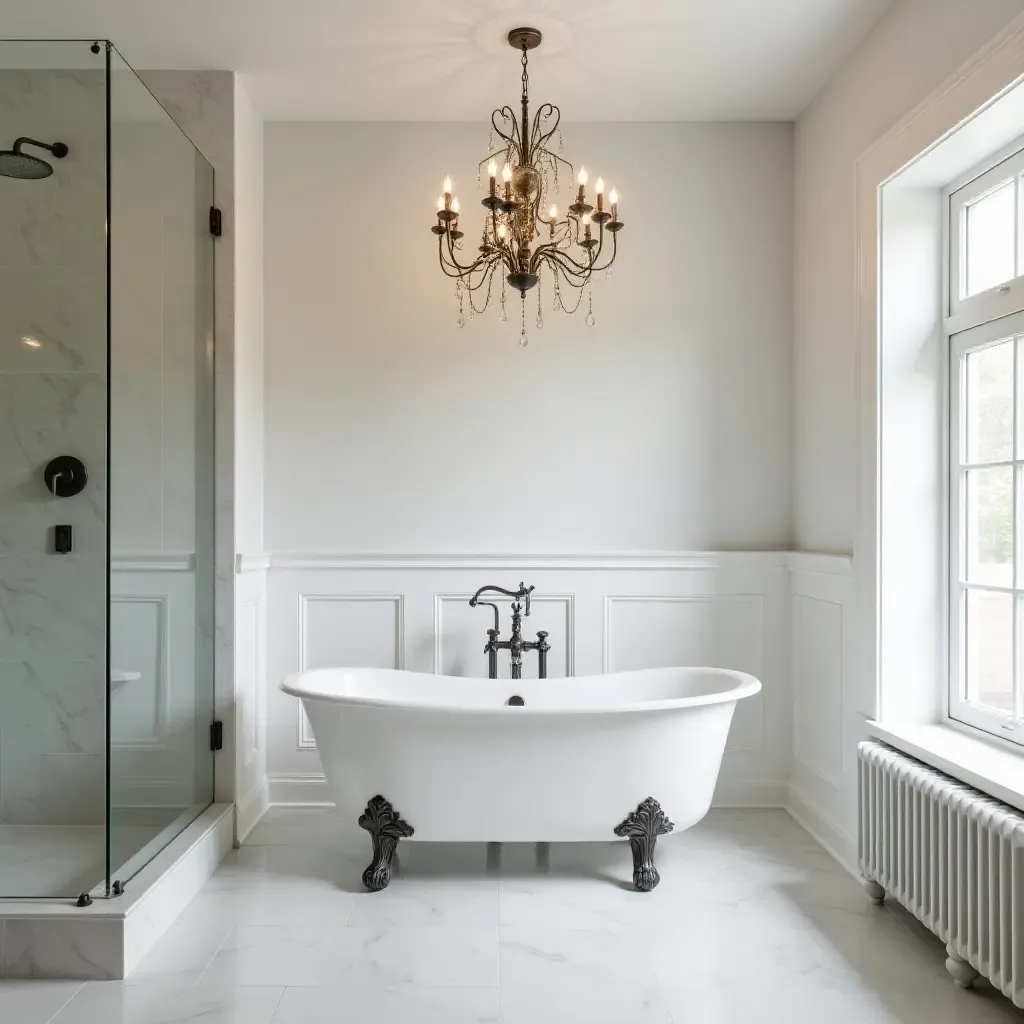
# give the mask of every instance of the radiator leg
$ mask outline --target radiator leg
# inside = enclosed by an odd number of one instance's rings
[[[386,888],[390,882],[392,873],[392,863],[395,858],[399,839],[414,835],[414,828],[403,820],[390,803],[383,796],[377,795],[370,800],[366,809],[358,820],[358,824],[371,834],[373,859],[361,878],[367,889],[375,892]]]
[[[867,894],[875,904],[883,904],[885,896],[885,890],[877,881],[870,879],[865,879],[863,885]]]
[[[946,969],[953,978],[956,987],[964,989],[970,988],[979,977],[979,972],[958,954],[951,945],[947,945],[947,952]]]

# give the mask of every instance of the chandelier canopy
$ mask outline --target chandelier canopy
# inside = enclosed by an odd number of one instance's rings
[[[618,195],[613,187],[605,199],[603,178],[596,179],[596,209],[587,199],[588,174],[582,166],[576,176],[572,164],[561,155],[560,109],[551,103],[541,103],[531,122],[528,89],[528,51],[541,44],[541,32],[532,28],[517,28],[508,33],[509,44],[522,52],[522,89],[520,117],[507,105],[492,112],[488,154],[478,165],[477,188],[483,188],[482,174],[485,164],[488,181],[487,195],[480,201],[485,210],[477,257],[462,257],[464,232],[460,226],[460,204],[447,177],[437,204],[436,223],[431,229],[437,237],[440,266],[448,277],[456,278],[457,326],[465,326],[465,304],[469,305],[469,319],[484,311],[490,303],[496,273],[500,277],[500,320],[506,321],[506,285],[520,293],[522,311],[521,346],[529,343],[525,328],[527,291],[537,288],[537,328],[543,326],[542,293],[545,278],[551,282],[553,310],[575,313],[587,292],[587,326],[594,326],[591,280],[595,272],[609,272],[617,253],[617,235],[624,225],[618,216]],[[565,178],[576,179],[578,190],[564,217],[560,219],[555,199]],[[557,135],[557,153],[549,147]],[[502,185],[498,185],[499,161]],[[611,236],[606,250],[606,232]]]

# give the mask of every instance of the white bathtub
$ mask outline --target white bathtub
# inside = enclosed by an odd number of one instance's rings
[[[617,833],[637,848],[625,818],[651,797],[679,831],[703,818],[710,805],[736,703],[760,691],[760,681],[743,673],[711,668],[671,668],[563,679],[494,680],[421,674],[405,671],[337,668],[311,671],[288,677],[280,688],[302,700],[336,805],[345,819],[355,822],[379,793],[409,827],[393,837],[427,841],[522,842],[612,840]],[[647,822],[649,860],[660,828]],[[507,706],[513,694],[525,699],[525,706]],[[375,822],[359,822],[374,836]]]

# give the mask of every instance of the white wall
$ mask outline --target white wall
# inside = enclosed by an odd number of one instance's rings
[[[600,558],[563,565],[557,556],[574,553],[786,548],[791,536],[790,356],[792,283],[792,127],[779,124],[630,124],[574,126],[565,149],[620,190],[625,232],[613,278],[594,284],[596,327],[552,311],[545,280],[542,331],[535,328],[536,294],[528,302],[529,348],[519,348],[519,304],[509,295],[510,324],[500,324],[496,308],[457,329],[453,287],[437,266],[433,203],[444,173],[452,173],[465,210],[477,208],[475,169],[487,134],[471,124],[269,124],[266,130],[266,546],[272,557],[268,583],[269,755],[274,798],[323,798],[318,759],[295,702],[276,691],[279,679],[301,668],[348,663],[485,676],[482,640],[488,620],[467,607],[469,595],[483,583],[533,583],[541,597],[526,628],[550,630],[552,673],[583,675],[650,665],[713,662],[756,672],[766,692],[739,713],[718,799],[776,805],[784,794],[789,746],[787,576],[779,556],[624,569]],[[509,562],[503,554],[555,555]],[[444,553],[423,567],[417,556]],[[491,552],[467,563],[459,554]]]
[[[443,174],[451,172],[465,210],[479,209],[474,170],[487,142],[479,124],[270,123],[266,132],[266,546],[270,551],[545,552],[787,547],[791,538],[792,126],[783,124],[590,124],[566,129],[566,152],[618,187],[625,229],[613,278],[594,284],[595,328],[550,310],[550,291],[544,281],[544,330],[535,329],[536,294],[527,301],[528,349],[517,346],[519,303],[509,295],[510,324],[499,324],[496,308],[457,330],[452,284],[437,267],[433,207]]]
[[[872,408],[871,396],[857,394],[858,271],[856,265],[856,162],[880,137],[944,82],[1024,9],[1023,0],[899,0],[798,120],[796,131],[796,333],[794,360],[796,538],[799,549],[852,553],[858,531],[858,416]],[[794,760],[789,807],[849,865],[855,860],[856,830],[855,745],[865,734],[865,721],[877,712],[872,650],[857,648],[856,638],[869,630],[855,619],[858,589],[870,565],[861,563],[857,577],[797,571],[793,577],[791,620],[793,624]],[[929,369],[917,351],[886,353],[890,384],[908,359],[916,359],[908,378],[921,395]],[[905,538],[922,548],[935,539],[936,523],[919,523]],[[916,481],[934,486],[935,463],[922,448]],[[905,619],[919,623],[923,604],[910,605],[904,595],[900,600]],[[935,653],[915,649],[915,679],[924,663],[935,665]],[[913,243],[934,253],[934,238],[917,238]],[[935,280],[914,285],[935,292]],[[918,343],[927,335],[927,324],[914,335]],[[921,437],[911,439],[920,450]]]
[[[854,543],[856,498],[856,382],[855,161],[865,150],[1024,9],[1024,0],[899,0],[799,118],[796,128],[796,245],[795,422],[796,542],[800,549],[851,553]]]

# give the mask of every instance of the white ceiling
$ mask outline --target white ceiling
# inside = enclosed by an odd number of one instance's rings
[[[522,23],[542,29],[546,42],[531,55],[531,96],[558,103],[568,120],[790,119],[796,116],[893,0],[469,0],[0,0],[0,30],[6,38],[109,37],[135,68],[229,69],[246,73],[254,105],[269,119],[388,120],[475,120],[518,95],[519,59],[504,40],[508,29]]]

